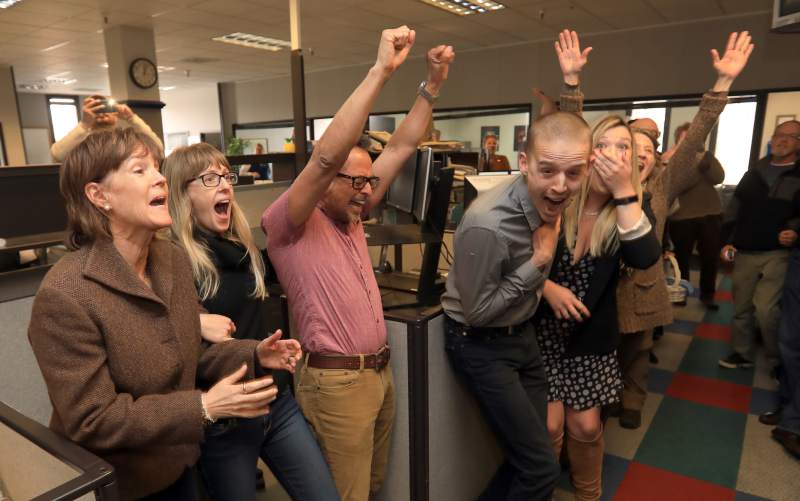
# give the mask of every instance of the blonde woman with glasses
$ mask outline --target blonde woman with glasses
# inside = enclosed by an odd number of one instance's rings
[[[268,334],[262,306],[267,294],[265,282],[265,265],[243,213],[236,203],[233,187],[237,179],[223,154],[208,144],[202,143],[175,150],[164,162],[164,172],[170,188],[169,209],[172,219],[172,237],[189,255],[195,282],[202,304],[209,314],[201,316],[204,338],[211,343],[224,343],[232,337],[240,339],[262,339]],[[267,464],[293,500],[339,500],[330,472],[317,443],[289,388],[291,379],[286,371],[273,371],[274,379],[279,389],[278,398],[271,406],[270,413],[262,418],[218,421],[207,428],[199,465],[207,489],[214,500],[255,500],[256,462],[259,457]],[[277,332],[270,338],[276,343],[291,343],[294,349],[286,362],[291,371],[302,355],[296,340],[277,341],[281,334]]]
[[[547,304],[540,307],[533,321],[548,380],[548,427],[557,457],[561,453],[566,425],[567,447],[576,499],[595,500],[600,498],[603,449],[603,431],[599,408],[619,400],[622,384],[616,349],[620,339],[617,323],[616,287],[621,267],[646,268],[660,259],[661,251],[649,219],[642,207],[642,190],[638,169],[632,168],[636,153],[631,131],[622,118],[609,115],[593,128],[589,173],[577,197],[565,211],[561,223],[562,233],[543,294]]]

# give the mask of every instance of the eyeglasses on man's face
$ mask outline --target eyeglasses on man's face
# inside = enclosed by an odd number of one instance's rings
[[[199,179],[205,187],[213,188],[219,186],[223,177],[231,185],[237,184],[238,180],[238,175],[230,172],[225,174],[221,174],[210,172],[196,177],[189,180],[189,182]]]
[[[373,190],[379,185],[380,178],[376,176],[367,177],[369,176],[351,176],[346,174],[340,173],[336,173],[337,177],[348,179],[351,181],[353,189],[359,190],[363,189],[368,182]]]

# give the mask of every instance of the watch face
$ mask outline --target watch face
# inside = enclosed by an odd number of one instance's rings
[[[130,66],[130,75],[133,82],[138,86],[146,89],[154,86],[158,80],[157,68],[153,62],[144,58],[138,58],[133,61]]]

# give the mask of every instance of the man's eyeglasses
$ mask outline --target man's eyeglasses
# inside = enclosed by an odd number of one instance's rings
[[[373,190],[379,185],[380,178],[376,176],[366,177],[368,176],[352,176],[345,174],[341,173],[337,173],[335,176],[345,178],[351,180],[353,189],[359,190],[363,189],[368,182]]]
[[[200,179],[203,185],[211,188],[219,186],[223,177],[231,185],[237,184],[238,180],[238,175],[234,173],[219,174],[211,172],[212,173],[206,173],[196,177],[189,180],[191,182],[197,179]]]
[[[783,133],[774,133],[772,137],[774,139],[791,139],[800,140],[800,135],[787,134]]]

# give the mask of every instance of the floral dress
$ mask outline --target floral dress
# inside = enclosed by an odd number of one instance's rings
[[[548,381],[548,401],[561,401],[566,406],[576,410],[584,410],[617,402],[623,386],[616,350],[605,354],[591,354],[572,356],[565,355],[568,342],[578,323],[573,319],[563,320],[557,319],[549,308],[535,323],[535,330]],[[558,265],[558,270],[553,280],[556,284],[568,288],[582,301],[588,292],[595,266],[595,258],[587,253],[576,263],[572,263],[572,253],[566,248]]]

